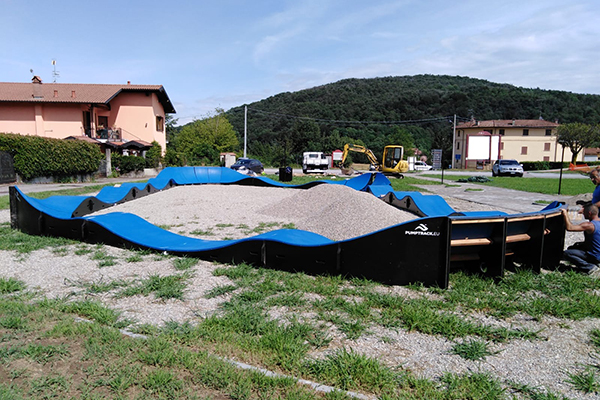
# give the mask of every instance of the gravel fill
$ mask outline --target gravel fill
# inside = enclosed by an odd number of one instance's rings
[[[320,185],[308,190],[304,190],[227,185],[199,185],[177,187],[110,208],[102,212],[131,212],[174,232],[211,240],[247,237],[271,229],[278,229],[291,225],[338,240],[354,237],[415,218],[413,214],[388,206],[373,196],[338,185]],[[332,326],[329,333],[333,340],[328,349],[315,351],[311,356],[322,357],[338,348],[345,347],[378,359],[391,367],[404,367],[426,378],[439,378],[446,372],[483,371],[501,379],[549,389],[575,399],[593,399],[597,394],[586,395],[573,390],[565,381],[569,372],[580,371],[582,365],[599,363],[587,336],[589,331],[600,326],[597,319],[574,321],[545,317],[540,320],[520,315],[502,321],[482,314],[468,316],[479,323],[538,331],[545,340],[512,340],[506,343],[491,344],[491,350],[499,352],[483,361],[469,361],[451,353],[452,341],[437,336],[380,327],[370,327],[368,333],[356,340],[349,340]],[[153,275],[167,276],[182,273],[174,268],[173,259],[155,254],[143,255],[143,261],[127,262],[133,252],[107,246],[99,247],[78,243],[61,252],[51,249],[39,250],[25,256],[9,251],[0,251],[0,276],[16,278],[51,298],[70,296],[74,299],[94,298],[121,312],[123,317],[142,323],[161,325],[168,321],[192,321],[218,312],[220,304],[229,298],[224,296],[208,299],[206,293],[216,287],[232,284],[227,277],[216,277],[211,274],[220,265],[200,260],[194,267],[183,300],[160,300],[151,295],[115,299],[112,292],[94,295],[85,288],[91,284],[116,281],[135,282]],[[447,202],[458,211],[484,211],[492,208],[448,197]],[[399,286],[380,286],[380,291],[410,298],[423,295],[408,288]],[[114,258],[115,265],[101,267],[93,255],[99,251]],[[283,318],[294,311],[279,307],[270,314],[275,318]],[[567,233],[566,246],[582,238],[581,234]],[[9,210],[1,210],[0,222],[10,222]],[[89,254],[75,255],[77,249],[87,249]]]

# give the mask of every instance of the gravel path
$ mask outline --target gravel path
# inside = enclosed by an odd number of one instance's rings
[[[151,222],[177,233],[213,240],[251,236],[269,229],[277,229],[291,225],[315,232],[335,240],[353,237],[416,218],[413,214],[388,206],[371,195],[337,185],[320,185],[308,190],[299,190],[227,185],[199,185],[174,188],[105,210],[109,212],[119,211],[136,213]],[[573,391],[565,382],[568,373],[585,364],[597,363],[587,334],[591,329],[600,327],[598,320],[568,321],[546,317],[539,321],[526,316],[516,316],[507,320],[499,320],[482,315],[471,315],[479,323],[514,328],[521,327],[540,332],[546,340],[513,340],[507,343],[493,344],[491,350],[500,352],[482,362],[468,361],[449,353],[454,343],[442,337],[379,327],[374,328],[357,340],[350,340],[332,327],[330,333],[333,341],[326,351],[343,346],[379,359],[390,366],[407,368],[424,377],[438,378],[446,372],[486,371],[503,380],[544,387],[576,399],[591,399],[596,397]],[[53,249],[38,250],[24,257],[9,251],[0,251],[0,276],[22,280],[32,289],[37,289],[51,297],[95,298],[139,323],[162,324],[167,321],[185,322],[213,314],[228,296],[206,299],[205,294],[214,287],[232,283],[225,277],[216,277],[211,274],[218,265],[203,260],[196,264],[184,301],[174,300],[163,301],[150,296],[137,296],[115,300],[110,294],[90,295],[86,287],[93,283],[139,280],[154,275],[170,275],[181,273],[174,268],[173,259],[152,254],[143,256],[143,261],[127,262],[132,252],[106,246],[102,248],[85,244],[78,244],[67,250]],[[448,197],[447,202],[458,211],[492,210],[486,206]],[[416,292],[401,286],[381,286],[380,291],[413,298]],[[114,259],[115,265],[100,267],[94,255],[98,251]],[[9,222],[9,210],[1,210],[0,222]],[[272,311],[275,318],[291,311],[284,308]],[[567,244],[581,239],[579,235],[567,234]],[[315,350],[314,357],[324,356],[323,352]]]

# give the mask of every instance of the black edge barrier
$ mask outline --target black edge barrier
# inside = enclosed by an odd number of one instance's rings
[[[362,277],[387,284],[404,285],[416,282],[421,282],[427,286],[437,286],[443,288],[447,288],[449,276],[449,219],[445,216],[415,220],[364,236],[346,241],[340,242],[341,250],[341,271],[343,275]]]
[[[346,276],[361,277],[387,284],[402,285],[413,283],[422,283],[428,286],[447,287],[449,274],[448,217],[438,217],[421,219],[346,241],[314,246],[297,246],[269,240],[254,240],[238,241],[229,246],[215,249],[192,252],[171,252],[171,254],[192,256],[207,260],[225,263],[236,263],[245,262],[258,266],[316,274],[340,274]],[[90,220],[79,218],[64,219],[56,218],[39,211],[18,194],[15,188],[11,188],[11,196],[15,199],[11,203],[15,208],[15,228],[32,235],[58,236],[94,244],[100,243],[117,247],[132,249],[148,249],[119,236]]]
[[[254,265],[313,274],[339,274],[366,278],[384,283],[401,285],[419,282],[429,286],[447,287],[450,265],[462,267],[485,276],[502,277],[507,264],[514,261],[536,272],[543,268],[555,268],[561,259],[565,236],[564,220],[559,210],[548,213],[484,218],[438,217],[420,219],[350,240],[317,246],[298,246],[274,241],[254,240],[238,242],[221,248],[194,252],[172,252],[172,254],[191,256],[224,263],[247,262]],[[59,236],[91,243],[99,243],[135,249],[149,249],[123,239],[92,221],[81,219],[63,219],[51,217],[31,206],[12,185],[9,189],[11,216],[11,227],[29,234]],[[383,200],[392,205],[419,214],[423,214],[408,196],[400,200],[390,193]],[[112,205],[90,197],[79,206],[86,214]],[[143,189],[132,188],[120,203],[159,191],[150,185]],[[248,178],[236,184],[267,186],[261,179]],[[311,183],[295,188],[308,188],[323,182]],[[171,179],[165,189],[177,186]]]
[[[420,217],[425,217],[427,216],[415,203],[410,196],[405,196],[401,199],[399,199],[395,196],[393,192],[389,192],[388,194],[384,195],[381,199],[388,204],[394,207],[404,210],[408,211]]]
[[[562,257],[565,239],[565,225],[563,217],[559,209],[558,212],[547,214],[545,220],[542,261],[542,267],[546,269],[557,268]]]

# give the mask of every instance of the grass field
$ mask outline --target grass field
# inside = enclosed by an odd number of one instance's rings
[[[540,387],[501,381],[487,373],[475,371],[459,374],[447,373],[439,380],[422,379],[403,367],[391,368],[376,359],[359,354],[346,347],[334,349],[328,327],[333,326],[349,340],[358,339],[376,328],[397,329],[438,336],[454,341],[453,355],[469,360],[486,360],[498,354],[490,350],[491,345],[519,340],[544,341],[543,331],[489,326],[471,319],[472,314],[483,313],[499,320],[509,320],[517,314],[533,318],[561,318],[564,324],[586,318],[600,318],[599,281],[579,274],[554,272],[538,275],[525,271],[517,271],[498,282],[458,273],[451,274],[450,290],[411,286],[412,295],[404,296],[388,292],[385,286],[369,281],[332,276],[312,277],[305,275],[252,267],[244,264],[218,267],[213,274],[228,277],[233,284],[213,288],[205,297],[228,296],[218,314],[196,319],[193,323],[168,323],[163,327],[133,324],[94,299],[100,293],[111,293],[114,298],[141,295],[176,301],[186,289],[185,275],[194,273],[194,259],[166,258],[181,273],[141,282],[105,280],[89,285],[85,298],[45,299],[18,280],[0,276],[0,399],[302,399],[349,399],[348,390],[387,400],[404,399],[483,399],[498,400],[521,399],[565,399]],[[0,228],[0,249],[26,253],[45,247],[63,248],[62,254],[82,251],[83,247],[63,240],[24,235],[3,224]],[[566,383],[582,393],[595,393],[600,387],[599,365],[580,366],[564,378]],[[293,376],[336,387],[337,391],[322,393],[297,384]],[[277,372],[280,376],[266,376],[258,371],[238,368],[226,360],[233,359]],[[144,262],[154,258],[153,254],[133,251],[117,262]],[[600,330],[591,330],[588,339],[600,352]],[[311,358],[311,350],[333,348],[325,358]],[[103,245],[89,248],[90,262],[96,262]],[[277,320],[270,317],[274,311],[288,310],[284,318]],[[144,337],[124,336],[120,330],[124,328]]]
[[[421,378],[401,366],[392,369],[376,359],[356,353],[347,347],[334,349],[329,331],[333,327],[349,341],[369,335],[372,329],[395,329],[440,337],[454,342],[452,353],[467,360],[484,361],[497,355],[491,348],[498,343],[525,340],[534,342],[545,340],[542,332],[522,328],[488,326],[471,317],[481,313],[504,322],[520,314],[537,321],[546,318],[560,319],[564,325],[587,318],[600,319],[600,281],[572,272],[552,272],[537,275],[527,271],[515,271],[498,281],[457,273],[451,274],[449,290],[411,286],[407,296],[391,293],[386,286],[368,281],[337,276],[309,276],[242,265],[220,265],[213,274],[231,279],[231,284],[213,288],[204,296],[214,298],[224,297],[220,313],[186,323],[168,323],[163,327],[133,324],[95,299],[101,293],[116,299],[137,296],[151,296],[158,301],[182,301],[189,276],[194,273],[196,260],[131,251],[120,260],[106,256],[103,245],[89,246],[62,239],[29,236],[13,230],[6,224],[0,224],[0,251],[9,252],[26,266],[27,254],[50,247],[55,255],[89,254],[89,262],[107,270],[116,263],[149,262],[158,258],[173,265],[175,274],[141,280],[105,280],[89,283],[85,298],[46,299],[33,288],[7,276],[0,276],[0,399],[291,399],[349,399],[347,389],[385,400],[408,399],[532,399],[566,399],[561,395],[533,385],[502,381],[489,374],[475,370],[460,374],[448,373],[438,380]],[[600,391],[600,364],[575,366],[563,379],[565,385],[590,396]],[[527,181],[529,190],[552,183],[543,178],[506,178],[494,178],[493,184],[513,188]],[[414,184],[440,184],[409,176],[391,180],[394,190],[417,190]],[[72,190],[33,194],[40,199],[53,195],[82,195],[97,192],[102,185]],[[293,376],[336,387],[334,392],[324,393],[299,385]],[[282,374],[269,377],[257,371],[238,368],[227,360],[234,359]],[[600,328],[587,333],[597,358],[600,357]],[[588,180],[567,180],[581,183],[570,188],[572,194],[591,192]],[[330,349],[325,358],[310,357],[312,351]],[[291,183],[300,184],[316,178],[297,175]],[[123,335],[122,328],[144,336],[137,338]],[[271,314],[287,310],[283,319],[272,319]]]
[[[559,180],[548,178],[536,178],[496,177],[489,177],[490,182],[482,183],[477,183],[483,186],[491,186],[524,191],[529,192],[547,194],[558,194]],[[592,193],[595,187],[589,179],[562,179],[560,184],[561,188],[560,194],[573,196],[585,193]],[[473,175],[444,175],[444,182],[455,182],[461,179],[466,179]],[[424,176],[440,179],[440,175],[429,174]]]

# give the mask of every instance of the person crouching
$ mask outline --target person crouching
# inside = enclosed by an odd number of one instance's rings
[[[587,220],[579,224],[573,224],[570,220],[567,209],[562,209],[561,212],[564,218],[566,230],[572,232],[584,232],[584,241],[576,243],[565,250],[563,254],[563,259],[571,263],[571,265],[580,271],[589,275],[595,275],[599,273],[600,269],[597,264],[600,264],[600,219],[598,215],[599,211],[598,207],[593,204],[588,204],[583,209],[583,217]]]

